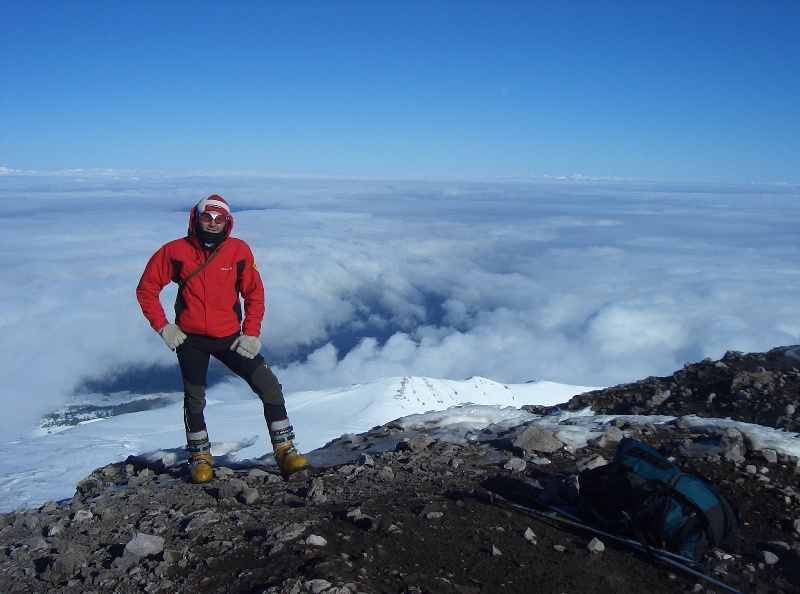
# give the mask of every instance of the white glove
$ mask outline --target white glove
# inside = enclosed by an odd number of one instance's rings
[[[234,350],[240,355],[249,359],[253,359],[260,351],[261,347],[261,343],[259,339],[255,337],[245,335],[241,335],[236,338],[232,345],[230,350]]]
[[[168,324],[158,332],[168,347],[173,351],[185,341],[187,335],[175,324]]]

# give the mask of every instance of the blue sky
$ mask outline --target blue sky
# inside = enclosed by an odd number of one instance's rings
[[[491,1],[124,2],[0,1],[0,167],[19,170],[112,169],[191,172],[208,170],[362,175],[587,176],[686,181],[800,183],[800,3],[793,1]]]

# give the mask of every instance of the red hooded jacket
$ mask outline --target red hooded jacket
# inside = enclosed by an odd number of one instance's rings
[[[178,289],[175,304],[175,322],[185,333],[205,335],[214,338],[228,337],[241,331],[245,335],[259,337],[265,308],[263,284],[252,253],[248,245],[242,240],[230,237],[233,224],[232,215],[227,225],[225,238],[213,252],[204,251],[195,232],[196,210],[193,206],[191,211],[187,236],[167,243],[152,256],[146,266],[136,290],[137,299],[145,316],[154,330],[159,331],[169,323],[159,299],[160,292],[170,282],[177,283],[191,274],[215,252],[219,252],[211,263]],[[244,317],[240,298],[244,300]]]

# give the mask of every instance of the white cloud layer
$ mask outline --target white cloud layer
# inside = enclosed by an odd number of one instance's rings
[[[460,379],[478,375],[509,384],[539,379],[579,385],[610,385],[673,372],[689,361],[722,356],[726,350],[756,351],[800,342],[800,192],[793,186],[710,186],[627,182],[527,180],[294,178],[262,175],[205,174],[192,176],[115,172],[5,173],[0,176],[0,198],[9,227],[1,254],[3,278],[0,294],[3,373],[0,380],[1,432],[9,438],[27,433],[42,413],[63,404],[86,383],[154,365],[178,374],[176,361],[142,316],[133,292],[146,261],[160,245],[185,233],[189,207],[213,192],[229,200],[236,220],[234,234],[251,244],[267,288],[267,314],[261,338],[287,393],[408,375]],[[174,290],[166,289],[162,299],[169,316]]]

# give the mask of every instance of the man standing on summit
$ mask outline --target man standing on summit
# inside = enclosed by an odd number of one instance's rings
[[[293,444],[294,434],[287,413],[281,385],[261,354],[260,330],[265,309],[263,284],[251,250],[243,240],[230,237],[234,222],[227,202],[218,195],[211,195],[198,203],[190,212],[187,236],[165,244],[149,260],[136,290],[137,298],[145,316],[170,349],[176,352],[184,386],[184,420],[193,482],[204,483],[213,479],[211,448],[204,416],[207,369],[212,355],[243,379],[261,399],[277,465],[286,476],[308,466],[308,460],[297,452]],[[175,307],[175,323],[169,323],[159,299],[160,292],[171,281],[178,285]]]

